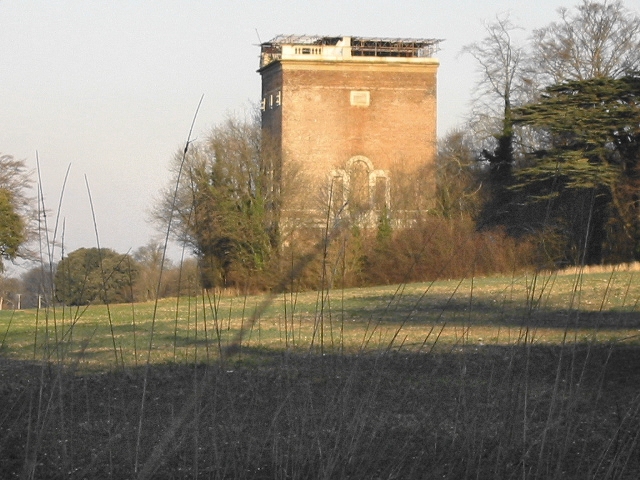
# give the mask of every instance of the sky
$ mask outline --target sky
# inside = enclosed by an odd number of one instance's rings
[[[297,1],[165,0],[111,1],[0,0],[0,153],[24,159],[40,180],[50,229],[59,217],[58,238],[67,253],[81,247],[108,247],[122,253],[133,251],[160,235],[149,214],[162,189],[169,184],[169,165],[175,152],[183,149],[198,102],[203,98],[194,129],[194,138],[204,138],[212,127],[234,113],[241,114],[260,99],[259,44],[281,34],[303,34],[444,39],[438,57],[441,63],[438,75],[438,129],[440,137],[465,121],[478,73],[472,57],[460,53],[463,46],[484,37],[483,23],[508,12],[513,23],[523,26],[523,38],[533,30],[558,19],[557,8],[574,6],[579,0],[494,0],[488,3],[475,0],[355,0],[345,1],[325,0]],[[626,0],[626,7],[640,11],[640,0]],[[171,247],[175,259],[179,248]]]

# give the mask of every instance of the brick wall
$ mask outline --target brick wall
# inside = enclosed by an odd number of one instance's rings
[[[436,127],[437,101],[436,84],[437,62],[390,62],[377,58],[367,62],[278,61],[262,70],[263,96],[266,100],[263,121],[264,130],[280,140],[284,165],[295,164],[304,170],[307,194],[307,200],[326,185],[330,172],[346,168],[350,158],[361,156],[368,158],[375,170],[388,172],[387,181],[397,197],[405,196],[409,201],[419,193],[430,197],[434,186],[430,167],[434,162],[436,151]],[[280,105],[271,105],[269,99],[279,93]],[[413,174],[416,181],[414,187],[406,182]],[[404,176],[402,190],[398,192],[400,176]],[[400,207],[393,200],[390,208]],[[402,205],[406,209],[414,206]]]

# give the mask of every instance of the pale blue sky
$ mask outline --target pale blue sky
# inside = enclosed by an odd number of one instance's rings
[[[462,46],[483,37],[483,22],[505,12],[529,32],[558,18],[556,8],[575,5],[579,0],[495,0],[490,2],[445,0],[257,1],[167,1],[111,1],[0,0],[0,152],[24,158],[33,169],[38,151],[46,206],[56,210],[66,168],[72,165],[61,212],[66,224],[65,251],[96,245],[84,175],[88,177],[102,246],[125,252],[145,244],[156,232],[147,219],[158,190],[168,182],[168,166],[174,151],[182,148],[200,95],[205,95],[195,130],[199,137],[231,111],[240,111],[260,97],[258,34],[263,42],[281,33],[391,37],[443,38],[439,82],[439,134],[443,134],[461,121],[467,112],[476,72],[472,58],[458,55]],[[626,0],[626,6],[639,11],[640,0]]]

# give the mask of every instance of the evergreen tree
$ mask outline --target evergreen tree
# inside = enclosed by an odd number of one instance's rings
[[[569,247],[584,252],[584,259],[588,264],[603,261],[603,248],[612,229],[619,226],[626,236],[626,243],[612,247],[616,254],[637,259],[640,245],[639,204],[638,194],[640,186],[640,76],[629,75],[618,79],[602,78],[568,82],[548,87],[540,101],[515,110],[515,122],[536,128],[547,135],[546,145],[532,153],[530,166],[517,171],[517,180],[512,189],[519,195],[515,203],[528,208],[526,216],[520,208],[524,221],[538,228],[549,224],[569,226]]]
[[[18,249],[25,240],[25,228],[23,220],[17,212],[13,204],[11,192],[5,189],[0,189],[0,273],[3,269],[2,259],[14,259],[18,254]]]
[[[4,270],[3,260],[12,260],[25,253],[22,248],[29,238],[29,229],[32,212],[32,199],[27,196],[31,181],[24,161],[15,159],[9,155],[0,155],[0,273]]]

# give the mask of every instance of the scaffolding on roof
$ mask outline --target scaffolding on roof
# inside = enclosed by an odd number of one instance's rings
[[[443,40],[439,39],[407,38],[363,37],[301,35],[293,34],[289,35],[278,35],[269,41],[261,44],[261,67],[265,66],[274,61],[282,59],[282,46],[331,46],[345,49],[349,49],[349,56],[396,57],[433,57],[439,49],[439,45]]]
[[[438,50],[439,43],[443,40],[433,39],[391,38],[375,38],[353,37],[351,41],[351,52],[352,56],[387,56],[410,57],[432,57]]]
[[[287,44],[289,45],[293,44],[300,45],[335,45],[344,38],[341,36],[329,36],[307,35],[299,35],[295,34],[285,35],[282,34],[275,37],[269,41],[261,44],[264,45],[280,45]]]

